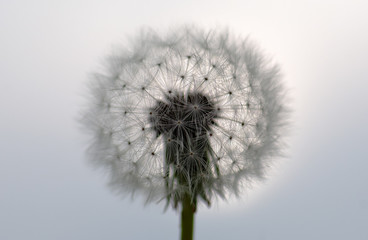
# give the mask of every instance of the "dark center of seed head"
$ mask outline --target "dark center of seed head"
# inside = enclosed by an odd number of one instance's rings
[[[150,117],[149,119],[158,136],[162,134],[167,137],[177,139],[181,136],[188,136],[195,138],[199,135],[204,137],[214,123],[216,116],[216,108],[213,102],[210,101],[209,97],[201,93],[195,92],[194,93],[182,94],[173,94],[166,97],[165,101],[157,101],[154,107],[150,111]],[[197,111],[193,111],[193,105],[194,109]],[[182,127],[178,127],[179,124]]]

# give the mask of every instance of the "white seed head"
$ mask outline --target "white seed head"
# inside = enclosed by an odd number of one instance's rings
[[[208,32],[184,27],[171,32],[166,37],[162,37],[152,31],[146,31],[137,38],[132,46],[109,57],[105,73],[94,74],[92,89],[92,104],[85,114],[83,122],[92,132],[94,140],[89,152],[94,163],[107,169],[111,179],[111,187],[121,193],[132,192],[140,192],[146,195],[148,201],[167,198],[176,205],[185,193],[193,198],[200,197],[208,203],[213,197],[218,196],[225,198],[228,193],[238,194],[242,187],[258,179],[262,179],[270,159],[280,154],[282,131],[287,119],[283,88],[280,83],[279,68],[265,59],[250,41],[233,38],[226,33],[212,31]]]

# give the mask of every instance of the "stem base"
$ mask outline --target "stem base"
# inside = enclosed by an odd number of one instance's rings
[[[195,205],[191,202],[191,198],[189,196],[185,196],[182,202],[181,222],[181,240],[193,240],[194,216],[195,210]]]

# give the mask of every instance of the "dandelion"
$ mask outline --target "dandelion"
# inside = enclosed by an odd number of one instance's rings
[[[108,58],[106,71],[93,75],[92,96],[93,103],[85,115],[84,122],[92,132],[94,141],[90,148],[90,155],[94,163],[106,169],[109,174],[112,189],[122,194],[139,192],[145,196],[148,202],[164,200],[167,205],[176,209],[181,205],[182,213],[182,239],[192,239],[193,231],[193,217],[199,201],[209,206],[216,197],[225,198],[230,194],[238,195],[243,188],[256,180],[262,179],[271,159],[280,154],[282,130],[285,123],[286,111],[278,66],[270,64],[250,41],[233,38],[226,33],[212,31],[208,32],[191,28],[181,28],[163,37],[151,31],[143,31],[130,47],[119,51]]]

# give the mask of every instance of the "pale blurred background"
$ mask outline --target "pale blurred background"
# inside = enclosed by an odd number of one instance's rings
[[[152,27],[162,31],[174,26],[189,23],[207,28],[228,27],[232,32],[244,36],[250,35],[282,68],[294,111],[292,133],[289,138],[288,157],[276,161],[267,181],[245,192],[241,199],[218,203],[209,209],[203,206],[199,210],[195,221],[195,239],[314,240],[364,240],[368,239],[368,126],[368,14],[368,2],[355,0],[346,1],[330,0],[221,1],[217,0],[193,1],[155,0],[116,1],[76,0],[52,1],[0,0],[0,240],[64,240],[179,239],[179,214],[171,210],[163,213],[163,205],[150,204],[144,207],[141,198],[132,199],[113,195],[106,186],[107,178],[101,171],[95,171],[88,163],[84,154],[88,139],[80,130],[76,120],[83,105],[89,73],[98,70],[102,60],[114,45],[123,43],[142,27]]]

